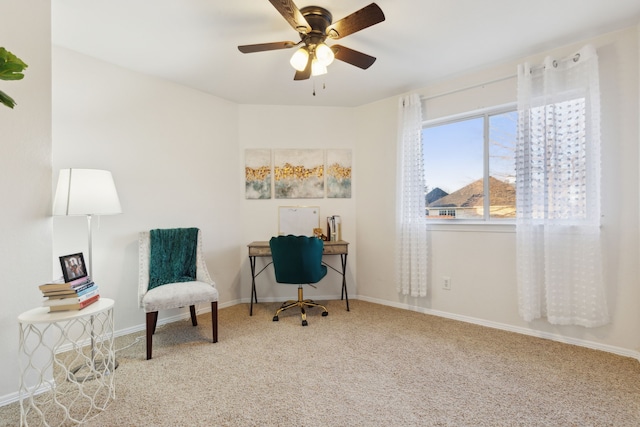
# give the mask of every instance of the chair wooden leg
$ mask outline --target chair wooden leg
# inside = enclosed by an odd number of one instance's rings
[[[147,312],[146,315],[146,359],[148,360],[152,358],[152,337],[155,332],[157,322],[158,312],[157,311],[153,312]]]
[[[213,341],[213,343],[217,343],[218,339],[218,305],[217,301],[215,301],[211,303],[212,328]]]
[[[155,335],[157,323],[158,313],[156,310],[155,312],[151,312],[152,316],[152,324],[151,333]]]
[[[190,312],[192,324],[193,326],[197,326],[197,319],[196,314],[195,305],[190,305]]]

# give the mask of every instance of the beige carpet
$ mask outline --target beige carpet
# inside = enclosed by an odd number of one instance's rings
[[[640,426],[640,363],[634,359],[355,300],[347,313],[343,301],[328,301],[329,317],[321,317],[319,308],[309,312],[309,327],[301,327],[299,313],[282,314],[278,323],[271,320],[277,304],[258,304],[250,318],[246,304],[219,310],[219,343],[211,344],[209,314],[199,316],[199,327],[193,328],[187,320],[160,327],[154,337],[154,359],[146,362],[144,340],[134,340],[140,333],[116,339],[119,367],[115,373],[116,401],[85,424],[91,426],[578,426]],[[19,404],[0,407],[0,426],[19,425]]]

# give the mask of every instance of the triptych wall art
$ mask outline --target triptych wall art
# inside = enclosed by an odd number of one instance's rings
[[[351,181],[352,169],[351,150],[345,149],[326,150],[316,149],[246,149],[245,154],[245,186],[247,199],[272,199],[272,181],[273,183],[273,198],[280,199],[321,198],[351,198]]]

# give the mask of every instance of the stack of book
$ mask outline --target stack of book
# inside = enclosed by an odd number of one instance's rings
[[[42,306],[49,307],[49,312],[65,311],[70,310],[80,310],[97,301],[100,297],[98,287],[90,277],[86,276],[69,282],[57,281],[44,284],[39,286],[45,298]]]

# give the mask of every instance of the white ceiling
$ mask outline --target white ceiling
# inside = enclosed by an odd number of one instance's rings
[[[367,71],[336,60],[330,67],[327,75],[304,81],[293,81],[294,71],[288,63],[294,49],[244,54],[238,52],[237,45],[293,40],[297,42],[300,38],[268,0],[52,0],[52,38],[54,44],[139,72],[156,76],[242,104],[312,105],[317,106],[357,106],[422,87],[450,76],[538,53],[556,46],[572,43],[606,32],[638,24],[640,20],[640,0],[375,0],[387,16],[384,22],[343,38],[338,43],[378,58]],[[333,14],[334,22],[369,4],[372,0],[293,0],[299,8],[311,5],[324,7]]]

